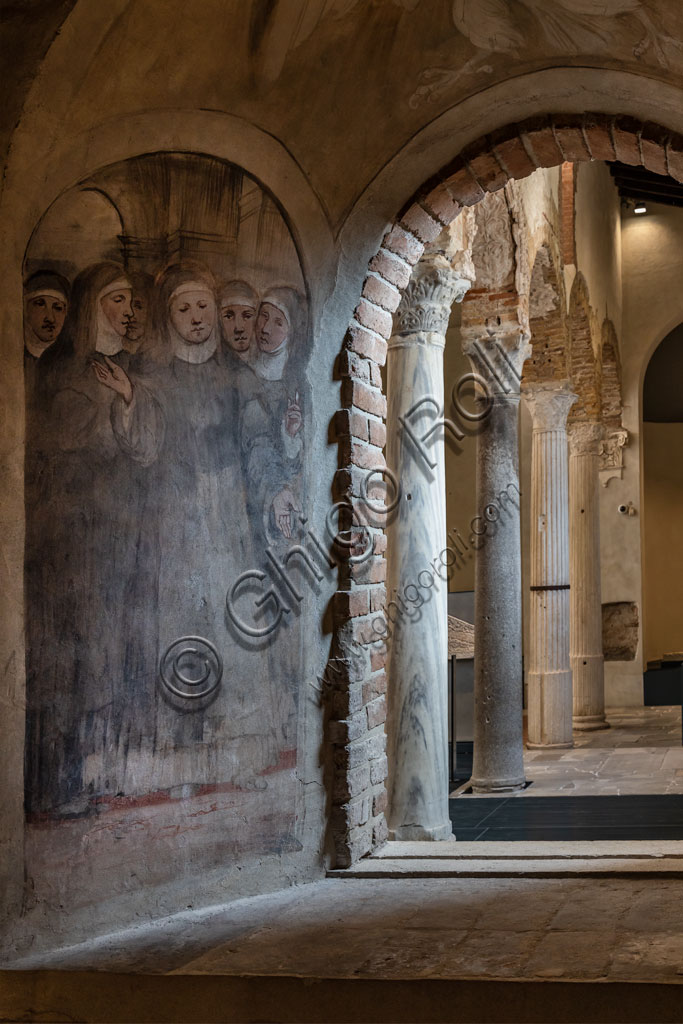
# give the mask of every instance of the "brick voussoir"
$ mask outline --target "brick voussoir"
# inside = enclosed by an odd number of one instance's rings
[[[591,157],[591,153],[583,133],[584,119],[583,115],[553,115],[551,119],[555,137],[566,161],[573,162],[588,161]]]
[[[444,184],[457,202],[462,206],[472,206],[481,200],[485,194],[482,188],[463,159],[459,157],[444,169],[442,173]]]
[[[668,172],[676,181],[683,182],[683,136],[676,133],[672,133],[667,143],[667,160]]]
[[[418,203],[413,203],[399,219],[400,225],[412,234],[424,245],[435,240],[443,229],[443,225],[431,214]]]
[[[412,267],[418,262],[424,251],[424,245],[411,233],[396,224],[385,237],[382,244],[382,248],[386,249],[405,260]]]
[[[441,183],[420,199],[420,205],[433,217],[434,217],[445,227],[452,223],[460,213],[462,208],[452,194],[450,189],[445,183]]]
[[[370,272],[366,278],[363,286],[362,295],[375,305],[379,306],[392,314],[398,306],[401,298],[399,290],[393,285],[389,283],[377,274]]]
[[[370,359],[380,366],[385,364],[387,351],[387,340],[357,323],[352,323],[345,334],[344,348],[356,352],[360,355]]]
[[[613,122],[613,117],[592,112],[584,115],[584,134],[592,159],[599,160],[612,161],[616,159],[616,153],[612,134]]]
[[[640,139],[640,148],[643,165],[652,172],[663,175],[668,175],[667,145],[669,132],[657,124],[648,121],[642,128]]]
[[[641,165],[642,160],[641,156],[639,139],[641,127],[641,123],[633,118],[625,116],[619,116],[614,119],[612,133],[615,146],[616,159],[623,163],[636,166]]]
[[[462,154],[472,175],[481,187],[484,192],[492,192],[497,191],[505,185],[509,179],[506,169],[502,167],[496,156],[495,151],[490,149],[481,150],[478,146],[467,150]]]
[[[360,325],[373,331],[383,339],[388,340],[391,336],[393,328],[393,319],[390,313],[362,297],[354,313],[354,318]]]
[[[370,262],[368,269],[401,290],[408,284],[412,271],[412,265],[408,263],[399,256],[382,247]]]
[[[555,136],[550,117],[537,117],[528,119],[518,125],[519,131],[525,147],[538,167],[552,167],[564,162],[564,156]]]
[[[531,174],[538,168],[531,158],[518,134],[510,135],[504,133],[494,133],[488,137],[493,150],[499,163],[507,172],[510,177],[516,179],[521,179]]]

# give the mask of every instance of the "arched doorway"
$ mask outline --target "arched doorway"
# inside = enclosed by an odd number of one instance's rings
[[[485,194],[502,188],[508,180],[527,176],[539,167],[584,160],[615,160],[647,167],[661,174],[669,173],[680,177],[681,140],[652,124],[643,125],[622,118],[590,114],[573,117],[560,115],[537,119],[504,129],[471,146],[457,159],[443,169],[417,197],[415,202],[407,208],[385,237],[382,246],[370,263],[370,274],[364,284],[362,295],[344,346],[371,363],[384,364],[387,342],[392,330],[391,314],[397,308],[411,268],[417,263],[423,251],[462,210],[479,202]],[[521,299],[517,314],[520,333],[528,329],[528,305]],[[373,659],[372,667],[378,675],[385,669],[380,655]],[[344,831],[342,827],[338,849],[344,850]],[[375,842],[382,839],[382,828],[374,832]],[[600,397],[595,402],[595,415],[600,416]],[[345,494],[352,500],[353,492],[350,487]]]
[[[683,404],[679,387],[683,368],[683,325],[679,325],[666,335],[650,358],[644,378],[642,419],[644,440],[643,451],[644,470],[643,489],[644,541],[643,559],[644,579],[644,626],[645,659],[647,663],[657,662],[667,657],[673,660],[683,649],[683,627],[680,610],[683,599],[683,541],[680,530],[680,513],[683,496],[683,477],[681,470],[683,447]]]

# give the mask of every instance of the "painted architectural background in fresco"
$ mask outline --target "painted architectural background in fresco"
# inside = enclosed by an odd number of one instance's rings
[[[297,734],[301,639],[295,623],[264,651],[236,628],[226,609],[226,594],[239,575],[282,556],[296,540],[305,503],[303,465],[310,420],[310,393],[306,375],[309,335],[304,283],[292,238],[276,203],[237,166],[190,154],[154,154],[112,166],[64,195],[48,210],[32,237],[24,268],[24,339],[27,400],[26,511],[26,623],[27,657],[26,811],[30,829],[43,831],[129,808],[162,806],[187,813],[222,794],[221,812],[240,829],[228,843],[253,851],[295,848]]]

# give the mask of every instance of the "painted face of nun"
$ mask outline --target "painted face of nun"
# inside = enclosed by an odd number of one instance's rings
[[[171,322],[176,331],[186,343],[197,345],[206,341],[213,331],[216,321],[216,306],[213,294],[200,282],[189,282],[175,291],[170,299],[169,310]]]
[[[146,328],[148,312],[148,305],[147,296],[143,293],[134,293],[132,297],[132,317],[129,322],[126,335],[128,340],[133,341],[138,341],[144,336]]]
[[[231,303],[226,305],[222,305],[221,311],[224,333],[229,346],[236,352],[240,353],[249,351],[254,337],[254,331],[256,319],[256,310],[251,305]]]
[[[49,345],[56,341],[60,334],[64,323],[67,310],[67,304],[65,298],[53,293],[44,293],[28,297],[26,301],[26,319],[31,330],[39,341],[45,345]]]
[[[108,322],[119,337],[124,338],[133,315],[131,302],[132,298],[132,292],[130,287],[125,288],[120,287],[115,290],[106,293],[100,299],[100,306]]]
[[[279,350],[288,339],[290,327],[289,322],[283,311],[268,302],[263,302],[260,307],[257,322],[257,339],[260,350],[264,352],[273,353]]]

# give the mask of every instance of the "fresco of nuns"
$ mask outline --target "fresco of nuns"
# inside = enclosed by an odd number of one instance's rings
[[[31,254],[24,283],[24,338],[27,409],[26,486],[26,570],[27,710],[25,798],[28,821],[42,824],[97,814],[123,798],[129,803],[216,791],[265,795],[275,773],[295,768],[301,637],[296,625],[257,653],[236,633],[226,612],[226,592],[241,572],[264,564],[266,549],[283,554],[295,540],[297,515],[305,506],[303,465],[310,410],[307,309],[296,251],[280,214],[269,201],[267,216],[249,222],[250,243],[240,217],[266,195],[236,168],[203,244],[195,229],[191,253],[183,250],[182,223],[169,256],[168,230],[158,232],[154,256],[136,260],[111,248],[133,234],[129,223],[97,262],[78,267],[74,245],[67,260],[59,252]],[[230,246],[211,244],[229,233],[220,219],[228,203],[233,211]],[[206,191],[202,217],[213,211]]]

